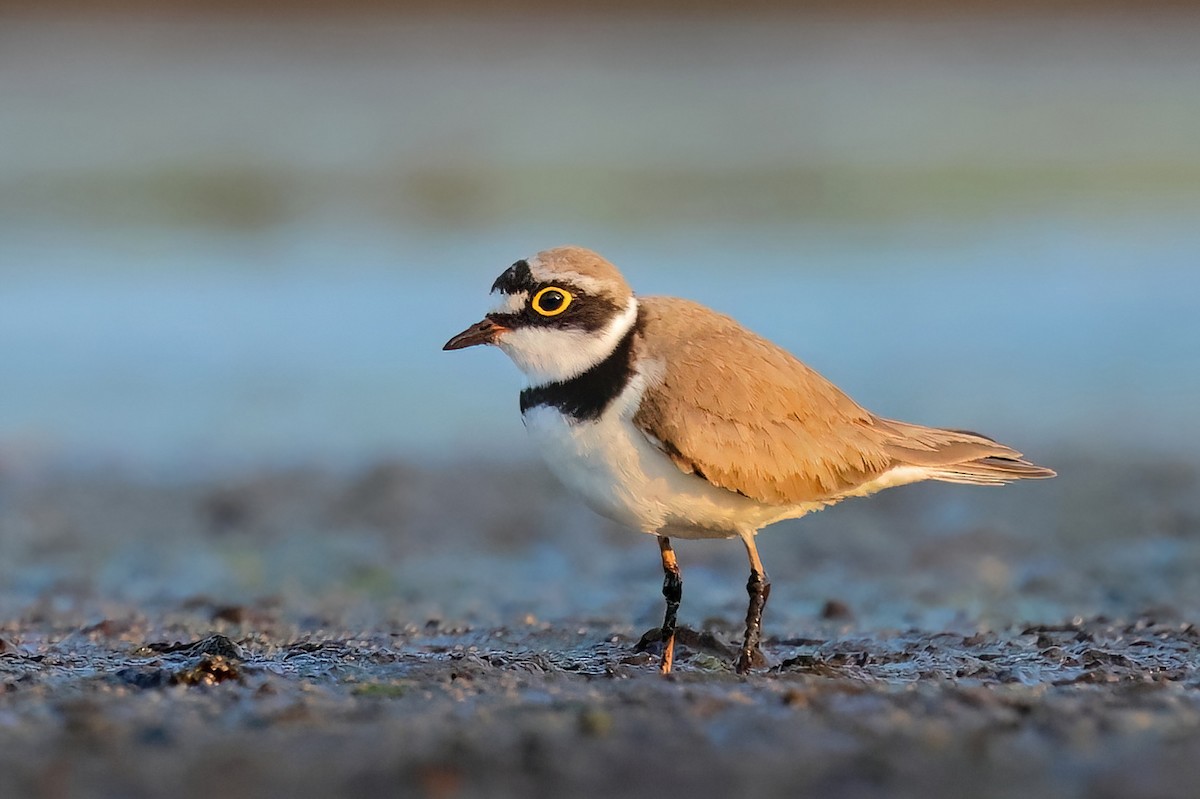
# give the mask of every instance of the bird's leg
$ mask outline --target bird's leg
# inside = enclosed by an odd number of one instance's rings
[[[659,536],[659,541],[664,577],[662,593],[666,601],[666,609],[661,634],[663,649],[660,665],[660,673],[667,674],[671,672],[673,663],[676,629],[676,617],[682,594],[682,579],[675,555],[667,536]]]
[[[747,674],[752,667],[756,655],[761,661],[762,657],[759,647],[761,636],[761,624],[762,614],[770,592],[770,583],[757,552],[753,533],[742,535],[751,566],[751,572],[747,585],[749,600],[744,641],[736,665],[737,674]]]

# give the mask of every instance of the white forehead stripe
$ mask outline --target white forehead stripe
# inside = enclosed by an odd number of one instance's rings
[[[500,314],[515,314],[521,312],[524,308],[528,299],[528,291],[521,291],[516,293],[496,292],[492,292],[497,295],[496,301],[489,312]]]
[[[545,267],[536,259],[527,260],[532,277],[539,283],[556,284],[566,284],[577,288],[590,295],[594,296],[607,294],[612,296],[613,288],[612,283],[604,281],[572,271],[552,270]]]

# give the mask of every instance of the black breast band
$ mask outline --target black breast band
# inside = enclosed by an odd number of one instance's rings
[[[578,421],[594,420],[600,417],[608,406],[625,388],[633,373],[633,340],[638,324],[633,324],[608,357],[581,374],[568,380],[526,388],[520,393],[520,407],[522,414],[532,408],[543,406],[553,407]]]

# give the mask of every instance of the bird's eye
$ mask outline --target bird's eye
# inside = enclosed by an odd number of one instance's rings
[[[547,287],[538,291],[532,299],[531,306],[540,316],[549,317],[558,315],[565,311],[572,301],[573,297],[569,291],[556,287]]]

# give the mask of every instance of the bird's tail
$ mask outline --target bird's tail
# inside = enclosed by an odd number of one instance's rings
[[[1056,472],[1024,459],[1022,453],[979,434],[967,431],[932,428],[889,420],[880,420],[880,424],[893,434],[886,446],[887,451],[899,464],[921,469],[927,479],[958,483],[982,485],[1000,485],[1019,479],[1038,479],[1054,477]]]

